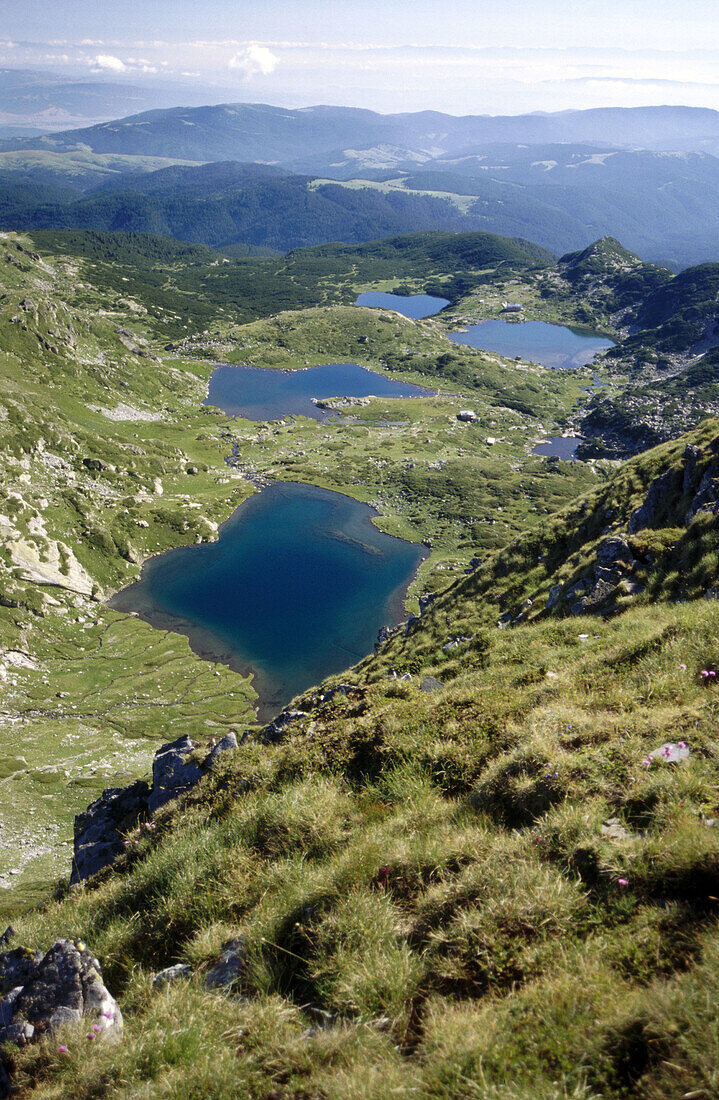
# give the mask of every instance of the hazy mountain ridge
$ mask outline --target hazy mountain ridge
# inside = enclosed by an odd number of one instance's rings
[[[472,147],[500,142],[538,144],[557,141],[675,150],[695,150],[712,146],[719,149],[719,112],[706,109],[679,107],[608,108],[540,115],[458,117],[429,111],[388,116],[354,108],[313,107],[294,110],[262,104],[239,103],[150,111],[96,126],[47,136],[39,141],[39,147],[69,149],[80,141],[96,151],[175,156],[193,160],[276,160],[284,164],[293,158],[348,148],[366,148],[380,142],[434,150],[434,155],[472,152]]]

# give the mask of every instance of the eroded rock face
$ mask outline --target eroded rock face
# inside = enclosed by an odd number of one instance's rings
[[[29,960],[23,983],[6,992],[0,1003],[0,1043],[9,1042],[22,1045],[67,1025],[78,1025],[87,1021],[98,1038],[117,1038],[123,1026],[121,1010],[104,984],[99,963],[81,942],[58,939],[46,954],[29,952],[22,948],[0,954],[0,968],[8,981],[11,974],[18,974],[17,959],[22,955]]]
[[[125,788],[108,789],[82,813],[76,816],[74,831],[74,856],[71,883],[83,880],[110,863],[123,849],[122,832],[132,829],[147,808],[150,791],[149,785],[143,781],[139,781]]]
[[[685,518],[685,524],[689,524],[700,511],[707,511],[715,514],[719,513],[719,466],[713,465],[706,470],[699,484],[698,489],[692,500],[691,504]]]

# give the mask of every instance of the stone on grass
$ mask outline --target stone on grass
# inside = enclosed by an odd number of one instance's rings
[[[616,840],[623,840],[631,838],[631,833],[625,828],[620,819],[616,818],[609,818],[601,825],[601,834],[609,839]]]
[[[420,683],[420,690],[426,693],[431,693],[443,689],[445,685],[434,676],[428,676]]]
[[[240,937],[231,941],[226,945],[216,963],[207,973],[205,977],[205,984],[207,988],[220,990],[227,989],[238,979],[244,966],[244,939]]]
[[[648,759],[660,761],[666,763],[676,763],[686,759],[690,756],[690,750],[688,746],[682,742],[680,743],[672,743],[668,742],[648,754]]]
[[[146,811],[150,788],[146,782],[138,781],[127,787],[108,789],[82,813],[76,815],[74,827],[74,853],[71,884],[84,880],[112,862],[123,849],[122,833],[134,828],[141,815]]]
[[[188,964],[180,963],[166,968],[154,975],[153,980],[153,988],[160,989],[180,979],[189,979],[192,974],[192,970]]]

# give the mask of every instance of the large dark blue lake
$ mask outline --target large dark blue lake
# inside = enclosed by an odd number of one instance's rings
[[[586,366],[599,354],[614,346],[614,342],[598,334],[579,329],[541,322],[514,322],[491,320],[471,326],[463,333],[452,333],[449,338],[454,342],[478,349],[490,351],[511,358],[517,357],[555,369],[568,369]]]
[[[402,296],[386,292],[371,292],[362,292],[355,301],[355,305],[393,310],[413,319],[421,319],[436,314],[450,304],[449,300],[435,296],[421,295]]]
[[[261,421],[278,419],[291,414],[323,419],[329,414],[312,404],[312,398],[366,397],[370,396],[396,398],[431,396],[432,391],[413,384],[391,379],[386,376],[353,363],[324,365],[292,371],[256,367],[221,365],[214,370],[210,378],[208,395],[203,404],[217,406],[230,415]]]
[[[331,674],[342,670],[371,652],[380,626],[402,619],[403,594],[425,552],[422,547],[380,532],[372,522],[373,510],[344,495],[297,483],[276,483],[245,501],[222,528],[218,542],[174,550],[145,562],[140,580],[117,594],[110,603],[115,610],[136,612],[155,626],[185,633],[198,654],[227,663],[242,673],[254,672],[261,720],[278,712],[293,696]]]

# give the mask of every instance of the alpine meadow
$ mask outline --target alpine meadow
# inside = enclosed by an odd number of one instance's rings
[[[665,0],[437,5],[427,0],[167,3],[7,0],[0,54],[0,1097],[39,1100],[710,1100],[719,1094],[719,32],[715,6],[700,0],[688,20]]]

